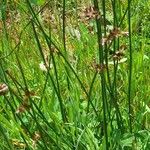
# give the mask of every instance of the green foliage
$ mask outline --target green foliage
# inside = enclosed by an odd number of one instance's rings
[[[149,86],[150,80],[149,76],[150,72],[149,35],[149,0],[143,0],[140,1],[136,0],[97,1],[61,0],[57,1],[35,0],[29,0],[23,1],[15,0],[13,1],[3,1],[0,5],[0,82],[0,138],[2,142],[0,144],[0,150],[11,149],[64,150],[97,150],[101,149],[120,150],[148,150],[150,146],[150,109]]]
[[[30,0],[31,2],[32,3],[36,5],[40,5],[39,6],[43,5],[46,1],[47,0]]]

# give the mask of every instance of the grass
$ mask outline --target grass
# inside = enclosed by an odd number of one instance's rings
[[[150,134],[149,130],[150,119],[149,115],[150,111],[149,86],[150,81],[149,76],[150,70],[149,65],[150,61],[149,46],[149,32],[150,28],[149,23],[149,0],[129,0],[99,1],[95,0],[91,1],[67,1],[63,0],[57,1],[37,1],[27,0],[25,1],[3,1],[0,5],[0,76],[0,137],[1,141],[0,148],[3,150],[27,149],[73,150],[100,150],[98,149],[123,150],[148,150],[150,146]]]

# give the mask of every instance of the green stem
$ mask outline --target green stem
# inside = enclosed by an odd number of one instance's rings
[[[131,99],[132,84],[132,58],[133,60],[132,55],[132,44],[131,29],[131,0],[128,0],[128,25],[129,39],[129,69],[128,84],[128,102],[129,116],[129,127],[131,134],[132,132],[132,114]]]
[[[105,140],[105,144],[106,150],[110,149],[109,148],[108,140],[107,125],[107,108],[106,110],[107,106],[106,91],[106,85],[104,71],[101,71],[100,75],[101,77],[101,85],[102,95],[103,111],[103,119],[104,125],[103,123],[104,130]],[[100,17],[96,17],[97,33],[98,45],[99,61],[100,66],[104,67],[104,50],[101,42],[102,40],[102,34],[101,23],[100,19],[101,15]],[[98,0],[94,0],[94,6],[98,14],[100,12],[99,9],[98,4]],[[103,7],[104,7],[105,7],[105,1],[103,0],[103,5],[102,3]],[[105,9],[103,8],[103,9],[104,11]]]

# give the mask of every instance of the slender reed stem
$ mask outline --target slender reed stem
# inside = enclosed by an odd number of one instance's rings
[[[128,25],[129,39],[129,69],[128,84],[128,102],[129,116],[129,127],[131,134],[132,132],[132,113],[131,98],[132,84],[132,58],[133,60],[132,55],[132,44],[131,29],[131,0],[128,0]]]
[[[63,21],[63,25],[62,29],[63,33],[63,45],[65,53],[65,56],[68,61],[68,56],[66,48],[66,29],[65,31],[66,25],[66,0],[63,0],[63,17],[62,15]],[[69,73],[70,74],[68,69],[66,65],[65,66],[65,67],[67,74],[68,75],[67,77],[67,82],[68,90],[70,90],[70,85],[69,78],[68,78],[69,75],[70,77]]]
[[[110,149],[109,148],[108,140],[107,125],[107,109],[106,111],[107,106],[106,91],[106,85],[104,73],[102,70],[100,74],[101,78],[101,85],[102,95],[103,111],[103,119],[104,125],[103,123],[104,130],[105,140],[105,144],[106,150]],[[102,40],[102,32],[100,18],[98,17],[96,17],[97,33],[98,45],[99,61],[100,64],[103,68],[104,64],[104,50],[101,42]],[[94,0],[94,6],[96,10],[99,14],[100,11],[99,10],[98,1],[96,0]],[[103,4],[105,5],[104,2]]]

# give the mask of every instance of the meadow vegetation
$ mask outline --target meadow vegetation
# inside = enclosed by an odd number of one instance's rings
[[[0,112],[0,150],[14,150],[18,149],[33,150],[124,150],[150,150],[150,76],[150,32],[150,0],[144,0],[58,0],[54,1],[50,0],[4,0],[0,2]]]

